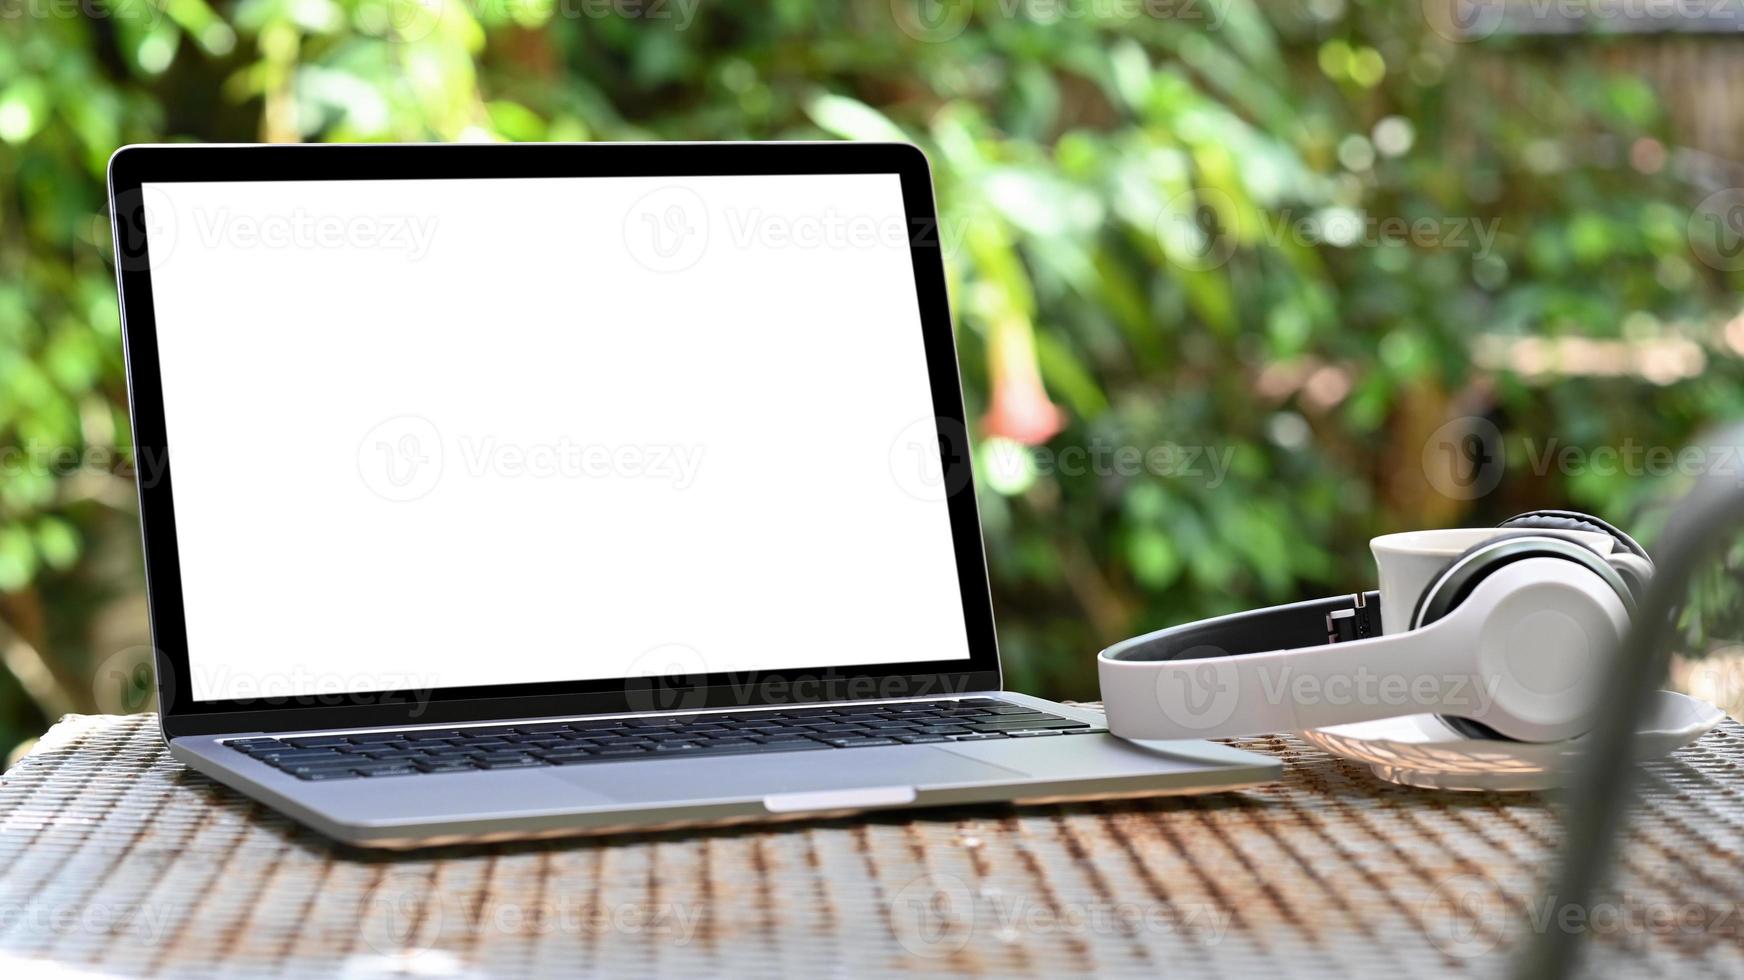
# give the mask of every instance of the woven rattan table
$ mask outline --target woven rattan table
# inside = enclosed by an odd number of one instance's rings
[[[162,748],[152,716],[65,718],[0,782],[0,975],[312,976],[837,975],[924,973],[1198,976],[1496,974],[1534,929],[1570,928],[1589,933],[1590,967],[1611,975],[1744,976],[1744,773],[1744,729],[1731,722],[1654,767],[1611,898],[1580,910],[1549,903],[1537,890],[1560,838],[1557,813],[1545,797],[1442,794],[1396,787],[1283,736],[1239,743],[1286,759],[1288,777],[1273,786],[1212,796],[1015,809],[1000,807],[876,814],[865,819],[386,854],[337,846],[175,763]]]

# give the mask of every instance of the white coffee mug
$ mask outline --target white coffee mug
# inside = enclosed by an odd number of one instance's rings
[[[1560,537],[1572,540],[1604,556],[1613,566],[1644,581],[1650,571],[1650,565],[1637,555],[1617,549],[1615,539],[1604,533],[1564,530],[1502,528],[1466,528],[1414,531],[1384,535],[1371,539],[1371,549],[1378,571],[1383,633],[1394,634],[1408,630],[1413,612],[1422,594],[1452,559],[1475,546],[1498,537],[1527,533]]]

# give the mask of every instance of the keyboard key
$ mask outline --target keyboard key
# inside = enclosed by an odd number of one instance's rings
[[[469,761],[462,759],[424,759],[413,762],[415,766],[423,772],[448,772],[471,771],[475,769],[474,765]]]
[[[293,772],[293,776],[301,780],[310,781],[324,781],[328,780],[358,778],[358,774],[350,769],[316,769]]]
[[[954,736],[950,738],[950,741],[959,742],[967,742],[998,739],[1006,739],[1007,735],[1000,733],[992,733],[990,734],[975,734]]]
[[[655,754],[667,757],[678,756],[760,754],[818,750],[827,750],[831,747],[817,740],[806,739],[797,742],[755,743],[724,745],[705,743],[692,750],[677,753]]]
[[[340,759],[345,758],[342,754],[330,748],[318,749],[290,749],[273,752],[265,756],[256,756],[278,765],[316,759]]]
[[[853,738],[845,738],[823,739],[829,744],[841,748],[847,748],[901,744],[892,738],[857,737]]]
[[[906,744],[919,744],[952,741],[948,737],[941,735],[911,734],[898,734],[893,737],[899,742]]]
[[[478,760],[477,765],[485,769],[496,769],[523,768],[541,766],[545,764],[542,760],[526,756],[509,759],[499,759],[486,758]]]
[[[550,752],[540,757],[546,762],[558,764],[567,759],[591,757],[597,753],[579,749],[569,749],[561,752]]]
[[[1051,736],[1059,736],[1066,733],[1058,730],[1038,729],[1040,730],[1025,730],[1015,731],[1008,733],[1010,738],[1027,738]]]
[[[292,738],[285,740],[286,744],[299,748],[313,748],[332,747],[350,744],[349,736],[315,736],[309,737]]]
[[[317,772],[334,771],[349,772],[356,768],[363,763],[353,762],[317,762],[319,763],[296,764],[279,767],[286,771],[298,775],[309,772]]]
[[[1065,730],[1062,734],[1071,735],[1102,734],[1109,733],[1106,728],[1091,727],[1091,728]]]
[[[577,755],[572,754],[559,757],[551,757],[546,760],[550,765],[565,766],[619,761],[623,761],[626,757],[622,754],[615,756],[603,754]],[[630,754],[630,757],[646,757],[648,753],[636,752]]]
[[[1034,721],[1026,721],[1012,722],[1006,721],[968,726],[977,733],[1005,731],[1052,729],[1087,728],[1092,726],[1082,722],[1038,719]]]

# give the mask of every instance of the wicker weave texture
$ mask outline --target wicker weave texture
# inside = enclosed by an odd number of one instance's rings
[[[1282,736],[1238,743],[1287,760],[1287,779],[1270,787],[1212,796],[1063,806],[881,813],[863,819],[388,854],[338,846],[169,759],[150,716],[66,718],[0,784],[0,965],[7,975],[454,977],[520,976],[1001,974],[1186,976],[1497,975],[1536,928],[1574,928],[1588,935],[1591,970],[1608,975],[1744,976],[1744,775],[1744,729],[1731,722],[1654,768],[1612,896],[1584,910],[1547,902],[1539,890],[1560,836],[1556,812],[1544,797],[1445,794],[1398,788]]]

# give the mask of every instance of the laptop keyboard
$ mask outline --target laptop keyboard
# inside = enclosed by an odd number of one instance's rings
[[[225,745],[306,781],[607,763],[628,760],[787,752],[1103,733],[1106,729],[995,699],[972,699],[833,706],[491,726],[236,739]]]

